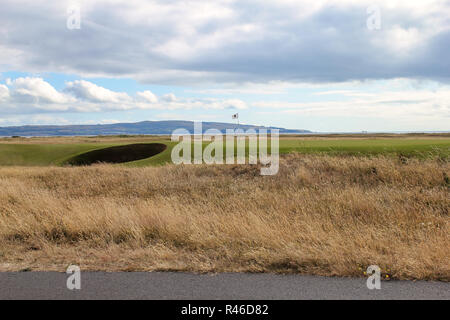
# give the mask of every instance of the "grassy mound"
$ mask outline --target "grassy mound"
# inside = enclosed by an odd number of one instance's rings
[[[124,163],[149,158],[162,152],[168,147],[164,144],[158,143],[148,143],[134,144],[118,146],[94,150],[89,152],[78,155],[67,160],[67,164],[78,166],[85,165],[90,165],[96,163]]]

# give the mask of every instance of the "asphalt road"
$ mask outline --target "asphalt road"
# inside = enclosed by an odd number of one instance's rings
[[[66,284],[69,275],[64,273],[50,272],[8,272],[0,274],[0,299],[195,299],[346,299],[450,299],[450,284],[441,282],[414,281],[382,281],[380,290],[369,290],[366,285],[366,278],[336,278],[296,275],[253,274],[229,273],[210,275],[205,274],[201,275],[186,273],[160,272],[147,273],[143,272],[112,273],[98,272],[81,272],[81,290],[68,290]]]

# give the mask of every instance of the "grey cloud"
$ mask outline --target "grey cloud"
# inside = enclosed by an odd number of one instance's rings
[[[123,4],[101,1],[85,2],[86,7],[82,9],[81,30],[66,29],[66,2],[15,1],[1,5],[0,28],[7,31],[0,34],[0,46],[20,51],[18,65],[1,65],[5,70],[70,72],[85,75],[119,76],[130,77],[149,83],[250,82],[289,81],[329,82],[370,79],[385,79],[402,77],[431,79],[448,82],[450,78],[450,63],[447,56],[450,43],[450,25],[446,16],[450,11],[450,5],[443,2],[435,12],[424,11],[421,15],[407,7],[388,8],[381,5],[382,19],[382,30],[369,31],[366,27],[368,1],[349,1],[347,5],[327,5],[299,18],[312,2],[304,2],[300,5],[259,1],[217,2],[218,9],[208,18],[210,7],[199,13],[199,2],[155,1],[131,2]],[[228,13],[221,15],[220,6],[226,7]],[[436,23],[441,29],[435,30]]]

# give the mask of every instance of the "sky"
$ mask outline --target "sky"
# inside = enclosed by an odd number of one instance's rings
[[[436,0],[403,1],[385,0],[374,1],[358,0],[312,1],[290,0],[143,1],[87,0],[72,1],[0,0],[0,126],[35,124],[86,124],[128,122],[148,120],[183,120],[233,122],[230,115],[238,113],[241,123],[328,132],[389,131],[450,131],[450,1]]]

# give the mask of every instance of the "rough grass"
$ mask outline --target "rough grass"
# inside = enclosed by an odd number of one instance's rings
[[[78,264],[84,270],[176,270],[204,272],[238,271],[261,272],[285,272],[348,276],[361,276],[368,265],[377,264],[382,268],[384,277],[403,279],[429,279],[450,280],[450,225],[449,217],[450,163],[441,159],[407,159],[381,156],[367,157],[292,154],[282,157],[278,176],[260,176],[258,167],[230,165],[214,166],[199,165],[129,168],[106,165],[67,168],[49,167],[44,168],[0,167],[0,270],[64,270],[71,263]]]

